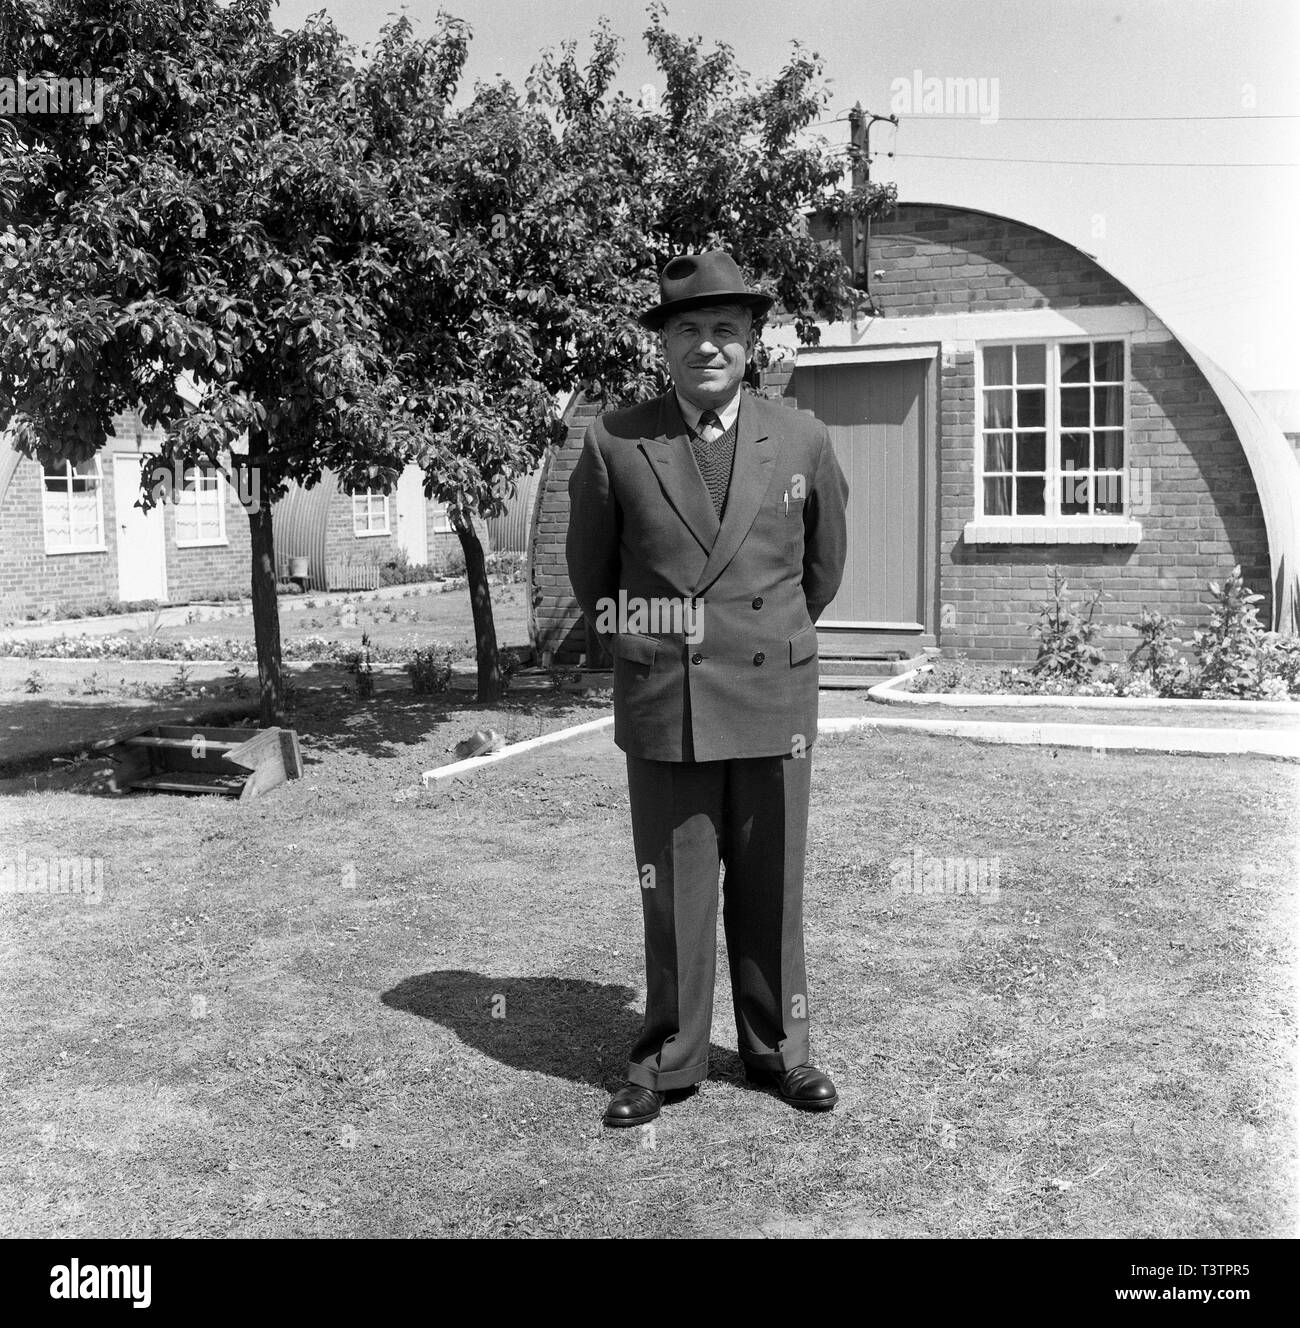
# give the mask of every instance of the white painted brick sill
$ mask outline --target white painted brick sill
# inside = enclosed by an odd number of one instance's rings
[[[1121,519],[1083,525],[1067,523],[999,523],[986,520],[973,520],[965,523],[963,533],[966,544],[997,544],[1018,545],[1041,544],[1139,544],[1142,538],[1141,522]]]

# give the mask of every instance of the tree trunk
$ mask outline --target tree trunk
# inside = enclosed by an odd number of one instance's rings
[[[263,727],[282,725],[285,720],[276,570],[271,504],[255,501],[249,508],[251,547],[251,591],[260,693],[260,722]]]
[[[501,696],[501,678],[497,642],[484,551],[472,524],[463,525],[454,513],[451,520],[464,553],[474,626],[477,664],[477,701],[482,704],[494,704]]]

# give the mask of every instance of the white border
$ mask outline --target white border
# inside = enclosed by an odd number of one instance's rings
[[[1078,696],[1051,696],[968,693],[914,693],[903,690],[908,681],[921,673],[931,671],[934,665],[926,664],[875,685],[866,691],[872,701],[888,705],[934,706],[959,708],[982,707],[1133,709],[1224,709],[1246,714],[1273,714],[1300,717],[1300,702],[1215,699]]]

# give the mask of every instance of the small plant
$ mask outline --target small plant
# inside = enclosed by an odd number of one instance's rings
[[[374,695],[374,681],[370,638],[368,632],[363,632],[361,639],[361,647],[350,667],[355,677],[358,696],[363,699],[368,699]]]
[[[507,650],[499,653],[498,662],[501,684],[501,690],[503,694],[509,691],[514,676],[524,663],[515,652]]]
[[[404,667],[411,680],[412,690],[417,694],[438,694],[450,689],[453,671],[452,667],[454,655],[450,647],[434,647],[416,649]]]
[[[1264,648],[1263,660],[1265,677],[1262,691],[1268,699],[1284,700],[1300,696],[1300,638],[1286,637],[1271,632]]]
[[[1264,597],[1248,589],[1237,564],[1224,582],[1210,581],[1210,624],[1194,633],[1195,651],[1199,665],[1201,694],[1207,697],[1247,697],[1259,695],[1263,681],[1269,634],[1259,619],[1256,606]]]
[[[1093,617],[1105,591],[1097,590],[1085,604],[1086,616],[1075,607],[1067,596],[1068,584],[1057,568],[1053,568],[1052,600],[1040,606],[1037,624],[1027,630],[1037,633],[1039,640],[1038,655],[1030,670],[1035,676],[1067,682],[1087,680],[1101,663],[1101,651],[1093,642],[1102,629]]]
[[[183,664],[178,666],[176,673],[170,683],[170,689],[180,695],[188,695],[191,688],[191,670]]]
[[[565,667],[553,665],[547,671],[553,690],[560,691],[567,685],[575,684],[580,680],[581,674],[580,669],[573,667]]]
[[[24,681],[24,689],[27,694],[39,694],[44,688],[43,681],[41,675],[36,671],[32,671]]]
[[[1193,684],[1191,666],[1176,650],[1185,643],[1173,630],[1184,625],[1183,620],[1145,609],[1139,618],[1128,625],[1139,634],[1140,643],[1128,656],[1129,669],[1137,671],[1125,687],[1124,694],[1166,697],[1185,694]],[[1140,677],[1145,677],[1146,687],[1137,685]]]
[[[526,566],[526,555],[520,552],[510,551],[499,551],[488,555],[486,559],[486,568],[489,573],[500,577],[504,584],[522,583],[525,578]]]
[[[242,698],[248,694],[249,690],[248,675],[236,664],[227,674],[228,685],[235,696]]]
[[[104,690],[99,684],[98,671],[92,671],[85,680],[85,685],[83,690],[83,694],[93,696],[102,694]]]

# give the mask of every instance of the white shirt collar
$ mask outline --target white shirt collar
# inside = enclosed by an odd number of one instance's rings
[[[730,430],[737,418],[740,406],[741,390],[738,386],[736,393],[727,405],[716,410],[724,432]],[[702,411],[685,400],[680,394],[675,392],[677,402],[684,421],[690,430],[696,431]]]

